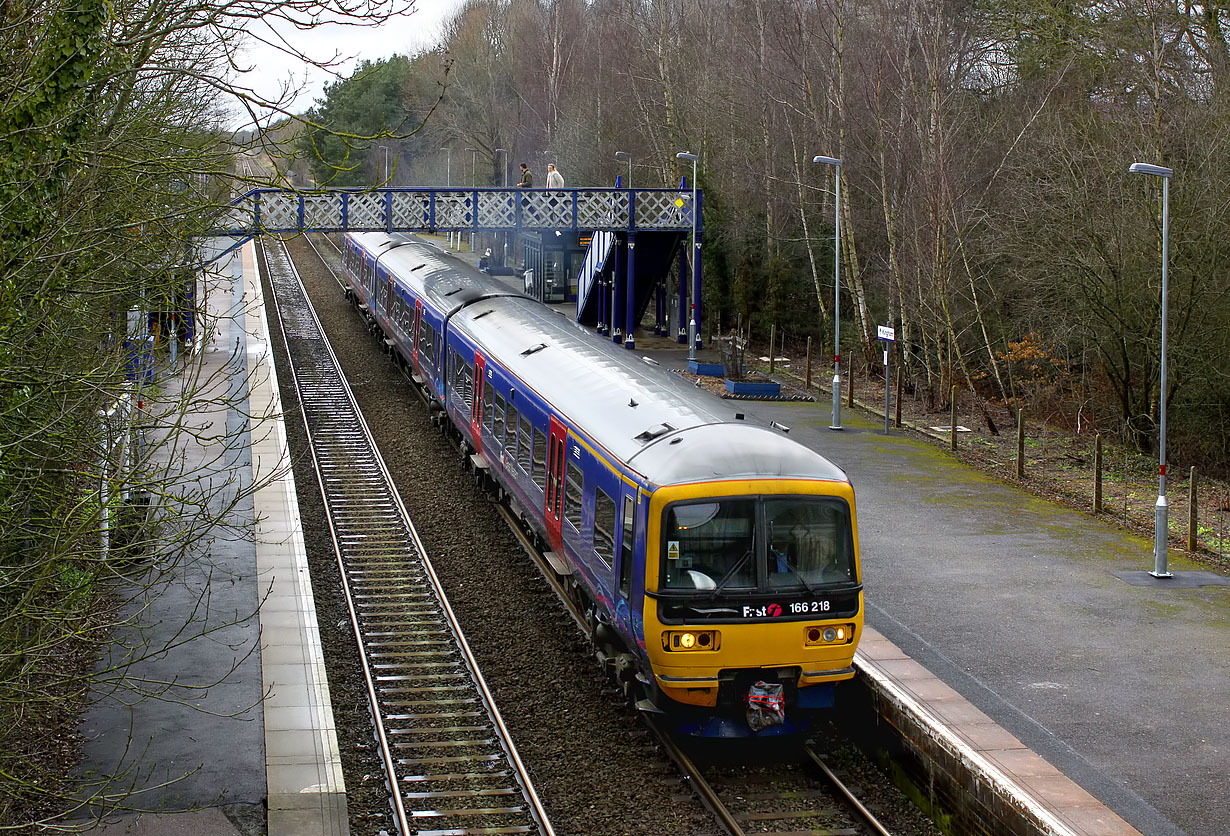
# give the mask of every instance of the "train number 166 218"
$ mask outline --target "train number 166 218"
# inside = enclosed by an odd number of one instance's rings
[[[794,602],[790,604],[790,609],[793,614],[818,613],[827,612],[831,610],[831,602],[828,600],[817,600],[819,601],[801,602]]]

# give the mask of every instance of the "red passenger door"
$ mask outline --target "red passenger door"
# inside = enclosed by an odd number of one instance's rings
[[[471,424],[472,435],[476,452],[482,453],[481,426],[482,422],[484,398],[483,394],[485,379],[485,357],[476,350],[475,355],[472,401]]]
[[[562,542],[561,525],[563,497],[565,488],[564,475],[565,470],[566,428],[555,416],[550,416],[547,463],[546,520],[550,544],[556,551],[562,551]]]

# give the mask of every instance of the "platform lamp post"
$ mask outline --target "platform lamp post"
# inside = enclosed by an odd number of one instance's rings
[[[503,188],[507,188],[508,178],[508,149],[502,148],[495,148],[493,154],[504,154],[503,184]]]
[[[632,188],[632,162],[633,156],[631,153],[623,151],[615,151],[615,157],[620,160],[626,160],[628,167],[628,174],[627,181],[624,185],[625,188],[630,189]]]
[[[446,153],[446,189],[451,189],[451,148],[447,147],[441,147],[440,150]],[[449,246],[452,246],[453,232],[450,230],[448,234],[447,241]]]
[[[473,147],[468,147],[464,149],[472,154],[471,187],[477,188],[476,173],[476,161],[477,149]],[[471,232],[470,236],[471,248],[471,252],[475,252],[475,233]],[[472,211],[476,217],[477,211],[477,205],[472,207]]]
[[[814,156],[813,163],[832,165],[835,174],[834,187],[835,198],[834,247],[834,302],[833,309],[834,331],[834,372],[832,382],[832,405],[830,430],[842,430],[841,415],[840,334],[840,240],[841,228],[840,203],[840,182],[842,161],[837,158],[825,156]]]
[[[1166,468],[1167,371],[1168,307],[1168,200],[1169,182],[1173,174],[1173,169],[1135,161],[1129,168],[1129,173],[1159,176],[1162,180],[1161,323],[1159,419],[1159,483],[1158,495],[1155,505],[1155,541],[1154,548],[1155,568],[1149,573],[1155,578],[1172,578],[1173,574],[1168,569],[1168,505],[1166,495]]]
[[[384,173],[383,182],[387,185],[389,176],[388,167],[388,145],[381,145],[377,148],[383,152],[384,156]]]
[[[696,350],[698,339],[696,312],[697,297],[699,293],[700,247],[697,237],[699,215],[697,201],[697,184],[696,180],[698,155],[687,152],[678,152],[675,156],[679,159],[684,159],[692,161],[692,200],[691,204],[692,212],[692,269],[693,275],[692,298],[690,302],[690,315],[688,328],[689,354],[689,360],[693,362],[696,358]]]
[[[493,154],[504,154],[503,181],[503,188],[507,189],[508,185],[508,149],[502,148],[495,148]],[[508,234],[506,230],[500,237],[501,246],[500,265],[505,264],[505,260],[508,240]]]

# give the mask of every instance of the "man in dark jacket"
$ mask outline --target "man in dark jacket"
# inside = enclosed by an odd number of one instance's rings
[[[520,165],[521,171],[521,179],[518,185],[521,188],[532,188],[533,182],[532,174],[528,168],[526,163],[522,162]]]

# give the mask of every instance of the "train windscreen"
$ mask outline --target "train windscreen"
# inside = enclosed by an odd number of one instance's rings
[[[713,598],[722,593],[809,591],[819,587],[857,583],[849,509],[844,501],[828,498],[794,495],[773,497],[735,498],[673,504],[665,510],[661,590],[708,592]]]

